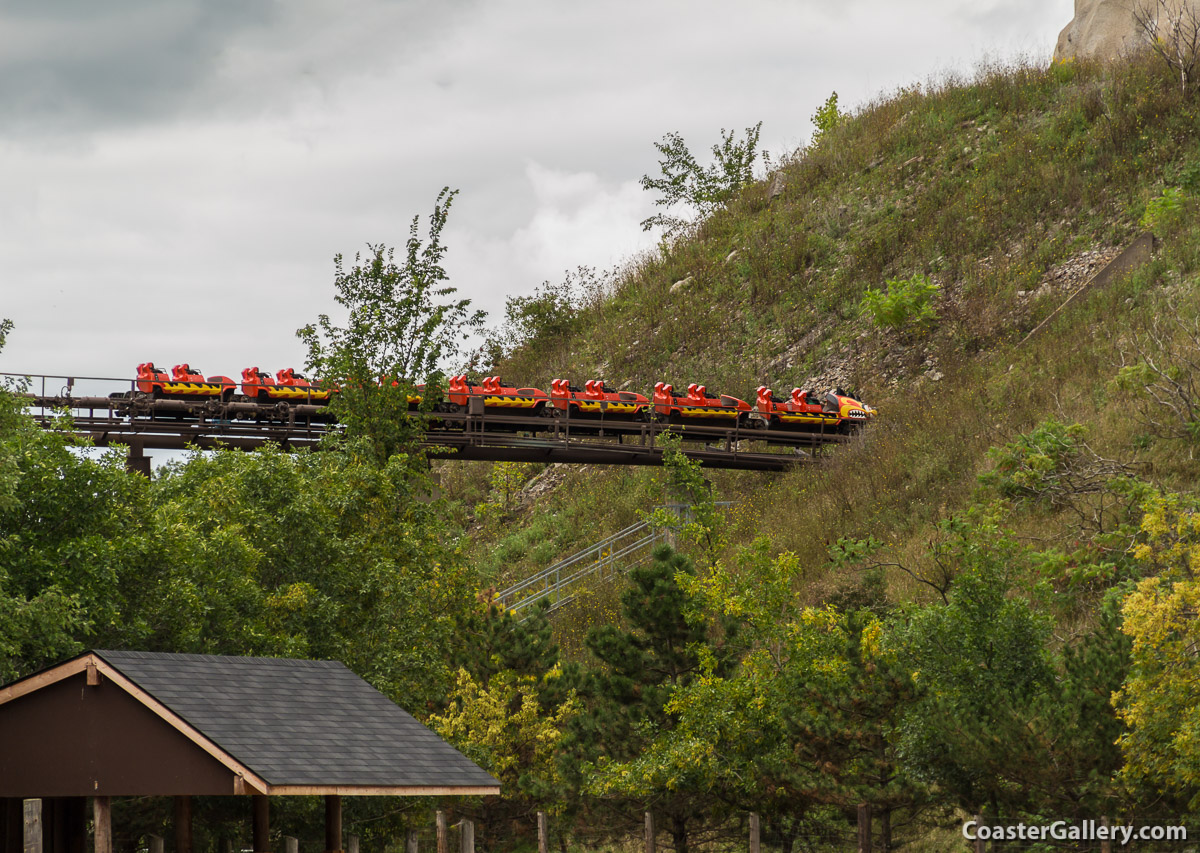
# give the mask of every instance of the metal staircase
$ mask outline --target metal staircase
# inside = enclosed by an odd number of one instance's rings
[[[496,599],[514,614],[545,599],[550,601],[549,611],[553,611],[573,600],[583,582],[590,579],[605,581],[647,561],[654,546],[667,540],[667,530],[653,529],[648,521],[642,521],[628,527],[498,593]]]
[[[654,547],[661,543],[672,541],[673,529],[654,528],[649,521],[642,521],[629,526],[525,579],[497,593],[496,600],[515,615],[546,598],[550,601],[549,611],[553,611],[572,601],[587,582],[605,582],[649,561]],[[655,509],[668,509],[683,523],[691,517],[691,507],[683,504],[667,504]],[[728,506],[729,502],[720,502],[716,506]]]

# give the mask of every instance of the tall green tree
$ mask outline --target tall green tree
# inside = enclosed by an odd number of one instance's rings
[[[743,550],[734,565],[716,564],[704,578],[684,581],[713,620],[737,621],[737,666],[716,667],[714,658],[705,659],[700,676],[673,693],[666,709],[677,717],[676,726],[660,732],[638,756],[606,772],[614,784],[703,790],[743,809],[761,813],[769,835],[786,850],[805,827],[838,831],[845,826],[843,814],[865,801],[873,805],[886,824],[892,810],[921,803],[921,787],[902,775],[896,748],[896,726],[912,695],[911,679],[884,643],[886,601],[876,583],[843,596],[842,606],[806,607],[798,595],[802,562],[793,554],[772,555],[765,540]]]
[[[696,619],[696,602],[683,581],[695,573],[690,561],[667,546],[658,548],[650,564],[630,571],[630,586],[621,596],[623,618],[628,627],[606,626],[590,630],[584,642],[597,663],[571,675],[584,709],[570,721],[561,754],[563,778],[574,791],[601,796],[607,805],[622,811],[631,822],[644,810],[654,811],[672,837],[675,851],[686,853],[696,828],[710,816],[716,802],[702,786],[689,785],[690,776],[659,784],[653,779],[637,779],[613,770],[635,760],[649,744],[675,727],[678,716],[669,709],[671,698],[701,675],[706,665],[722,672],[733,657],[730,653],[732,635],[711,635],[705,621]]]
[[[946,599],[911,611],[907,624],[896,636],[902,659],[922,692],[902,722],[902,755],[909,771],[919,780],[939,787],[971,813],[987,806],[993,814],[1030,808],[1030,793],[1014,781],[1013,772],[1024,765],[1037,766],[1037,748],[1025,735],[1032,708],[1054,676],[1048,645],[1051,621],[1024,597],[1010,594],[1011,585],[1022,567],[1017,546],[986,520],[978,525],[963,523],[955,529],[962,542],[952,551],[961,566]]]
[[[405,459],[395,456],[380,468],[368,441],[351,442],[338,451],[290,454],[270,448],[252,454],[224,451],[208,457],[199,454],[170,468],[155,484],[154,524],[161,535],[158,553],[159,570],[139,587],[135,609],[146,624],[146,641],[155,648],[210,653],[275,655],[339,660],[418,715],[440,703],[451,682],[451,650],[457,638],[457,624],[472,599],[473,587],[438,505],[424,500],[424,482],[412,476]]]
[[[443,265],[447,249],[441,239],[456,192],[444,187],[436,199],[424,240],[420,234],[420,216],[413,217],[402,260],[397,260],[395,250],[383,244],[368,244],[366,254],[356,254],[353,264],[347,268],[341,255],[335,257],[335,301],[347,312],[346,325],[340,326],[326,314],[296,332],[308,347],[307,367],[323,381],[340,389],[330,406],[351,437],[369,436],[381,461],[411,449],[421,426],[409,417],[410,402],[420,395],[426,412],[438,396],[437,379],[444,361],[459,354],[470,335],[483,327],[485,313],[470,308],[470,299],[458,298]],[[428,393],[420,394],[418,384],[430,381]]]
[[[122,644],[137,633],[137,614],[131,613],[125,598],[128,580],[147,572],[154,534],[150,516],[149,483],[124,469],[124,457],[120,449],[89,457],[73,451],[74,440],[65,432],[39,428],[25,412],[19,399],[8,389],[0,389],[0,683],[27,674],[91,646]],[[0,345],[12,325],[0,321]]]
[[[659,192],[654,205],[667,208],[667,212],[655,214],[641,223],[644,230],[662,226],[668,238],[681,233],[694,222],[708,217],[725,206],[752,180],[755,163],[759,155],[758,145],[762,121],[746,129],[744,137],[735,140],[735,132],[721,129],[721,142],[712,146],[713,163],[703,166],[690,151],[683,137],[678,132],[670,132],[653,145],[663,157],[660,161],[661,177],[643,176],[640,183],[644,190]],[[690,208],[695,218],[685,219],[669,211],[681,207]]]
[[[1040,754],[1031,765],[1011,767],[1014,778],[1035,795],[1034,809],[1041,814],[1084,819],[1097,814],[1112,814],[1123,791],[1117,776],[1123,762],[1119,743],[1126,729],[1113,705],[1113,698],[1126,681],[1131,666],[1131,639],[1123,633],[1119,594],[1112,594],[1102,603],[1093,626],[1083,636],[1055,653],[1055,677],[1034,705],[1025,733]]]
[[[898,631],[903,665],[911,668],[920,691],[900,724],[903,767],[916,778],[936,786],[969,812],[984,810],[993,816],[1035,815],[1083,818],[1112,811],[1120,790],[1115,778],[1121,759],[1117,744],[1124,729],[1110,702],[1129,670],[1130,642],[1122,635],[1114,598],[1099,613],[1095,624],[1069,645],[1051,649],[1049,620],[1027,599],[1010,589],[995,566],[967,568],[950,594],[950,602],[932,604],[912,616],[912,621]]]
[[[424,486],[397,456],[381,469],[370,449],[350,441],[339,452],[286,454],[276,449],[196,455],[159,472],[153,482],[125,470],[122,451],[81,455],[65,433],[38,428],[9,393],[0,392],[0,677],[6,681],[91,647],[339,659],[418,714],[442,699],[451,682],[450,658],[458,620],[474,589],[438,506],[427,502]]]

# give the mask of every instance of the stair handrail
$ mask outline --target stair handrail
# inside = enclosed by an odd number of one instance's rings
[[[561,573],[563,569],[568,568],[594,555],[600,554],[608,547],[620,540],[649,527],[649,521],[642,521],[627,527],[572,555],[505,589],[496,595],[500,599],[511,596],[539,583],[550,577]]]
[[[606,555],[602,558],[577,570],[571,574],[558,580],[552,585],[546,586],[506,606],[510,610],[514,612],[529,606],[591,575],[601,572],[607,567],[611,566],[619,560],[643,550],[663,540],[663,535],[659,532],[655,532]],[[560,598],[550,608],[555,610],[564,600]]]
[[[556,593],[622,559],[668,539],[666,530],[660,527],[633,542],[626,542],[614,548],[620,542],[653,527],[653,521],[646,519],[628,526],[526,578],[498,592],[494,599],[511,611],[516,612]],[[654,508],[672,511],[682,522],[691,516],[691,505],[671,502]],[[550,609],[555,609],[575,597],[571,596],[557,598]],[[563,572],[581,563],[586,564],[564,576]],[[732,502],[717,502],[715,506],[728,507]],[[516,597],[527,590],[534,590],[521,597]],[[644,558],[634,564],[644,563]]]

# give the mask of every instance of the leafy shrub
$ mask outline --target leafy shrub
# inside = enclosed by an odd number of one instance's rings
[[[1180,219],[1186,199],[1185,191],[1176,187],[1169,187],[1164,189],[1161,195],[1149,202],[1141,221],[1143,226],[1151,229],[1168,228]]]
[[[1085,428],[1079,423],[1065,424],[1051,417],[1005,446],[991,448],[987,455],[994,464],[993,470],[979,475],[981,485],[994,488],[1004,497],[1020,502],[1039,503],[1056,508],[1069,508],[1079,515],[1080,527],[1104,531],[1114,518],[1121,516],[1119,501],[1106,507],[1104,500],[1090,501],[1087,496],[1136,496],[1133,467],[1121,462],[1100,457],[1087,445]]]
[[[1138,419],[1149,437],[1165,437],[1195,440],[1200,437],[1200,321],[1180,319],[1180,305],[1168,303],[1167,308],[1151,320],[1147,328],[1131,337],[1121,348],[1122,365],[1111,385],[1113,391],[1132,396]]]
[[[1052,62],[1049,69],[1049,74],[1054,81],[1061,85],[1068,84],[1074,80],[1078,71],[1078,67],[1073,58],[1068,58],[1064,59],[1057,59]]]
[[[816,145],[823,136],[845,121],[846,115],[840,112],[838,106],[838,96],[835,90],[824,104],[814,114],[811,119],[815,129],[812,139],[812,144]]]
[[[1068,425],[1050,418],[1028,433],[1021,435],[1013,443],[990,449],[988,455],[995,465],[994,469],[978,476],[983,485],[994,487],[1006,498],[1040,500],[1057,494],[1065,473],[1074,466],[1081,453],[1084,439],[1084,428],[1079,423]]]
[[[503,325],[489,332],[474,360],[482,366],[495,365],[510,357],[521,348],[548,349],[556,345],[562,346],[576,330],[576,322],[587,296],[573,276],[569,273],[563,283],[556,284],[546,281],[530,295],[506,296]],[[582,278],[590,274],[590,270],[581,267],[578,276]]]
[[[877,326],[896,329],[912,324],[923,324],[936,320],[937,312],[931,301],[939,288],[922,273],[907,279],[888,279],[886,293],[875,290],[867,291],[860,304],[860,311],[870,315]]]
[[[1200,194],[1200,160],[1192,160],[1181,166],[1172,176],[1172,183],[1192,194]]]

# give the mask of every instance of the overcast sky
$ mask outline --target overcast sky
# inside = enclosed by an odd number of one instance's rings
[[[370,241],[402,245],[414,214],[425,218],[442,186],[460,189],[444,236],[452,283],[498,320],[506,295],[524,293],[581,265],[609,269],[655,243],[638,224],[654,210],[638,179],[658,170],[654,141],[679,131],[695,152],[709,150],[720,130],[762,123],[761,147],[778,156],[808,141],[811,115],[834,89],[847,109],[899,88],[1022,55],[1045,62],[1073,11],[1072,0],[600,0],[584,4],[547,0],[104,0],[0,0],[0,314],[17,325],[0,357],[0,372],[129,377],[140,361],[190,362],[208,374],[304,366],[296,328],[333,309],[333,255],[352,255]]]

